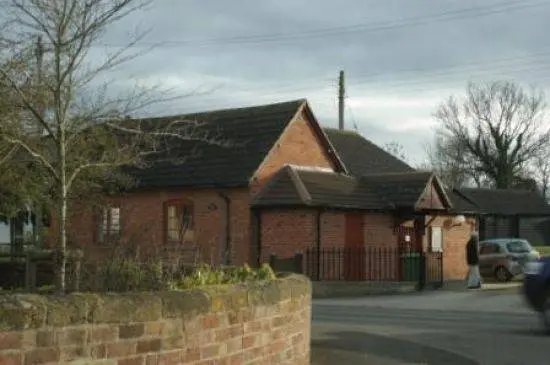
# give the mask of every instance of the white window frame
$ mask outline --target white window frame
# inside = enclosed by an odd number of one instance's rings
[[[103,207],[101,210],[101,215],[99,225],[99,236],[100,242],[105,242],[105,240],[111,238],[119,236],[121,231],[121,211],[120,207],[116,206],[110,206],[108,207]]]
[[[444,248],[443,230],[441,227],[433,226],[431,227],[430,228],[430,248],[431,252],[443,252]]]

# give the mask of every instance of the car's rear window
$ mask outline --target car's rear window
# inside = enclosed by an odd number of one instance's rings
[[[528,242],[519,240],[517,241],[512,241],[507,243],[506,246],[508,251],[512,253],[527,253],[531,251],[532,249]]]

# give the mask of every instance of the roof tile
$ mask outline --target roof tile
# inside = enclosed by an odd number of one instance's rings
[[[333,129],[334,128],[324,128],[325,133],[349,171],[353,176],[358,176],[377,173],[415,172],[415,169],[354,131]]]
[[[432,176],[432,173],[420,172],[371,174],[359,177],[354,177],[332,172],[288,166],[278,172],[272,181],[258,195],[253,202],[253,206],[287,206],[300,205],[316,207],[324,207],[373,210],[383,210],[398,207],[413,207],[424,191]],[[298,188],[291,177],[292,173],[296,173],[309,194],[310,200],[305,202],[298,192]]]
[[[144,119],[145,123],[166,123],[179,119],[199,122],[196,132],[217,136],[233,146],[221,146],[197,140],[185,141],[178,140],[170,141],[170,156],[165,155],[142,169],[132,169],[132,173],[138,181],[138,187],[157,188],[180,187],[222,187],[247,186],[253,174],[294,116],[305,101],[301,99],[288,102],[250,107],[220,110],[176,116]]]

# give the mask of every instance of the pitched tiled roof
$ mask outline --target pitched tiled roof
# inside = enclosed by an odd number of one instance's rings
[[[322,207],[375,210],[383,210],[401,207],[414,207],[434,175],[426,172],[369,174],[359,177],[354,177],[313,168],[296,167],[288,165],[279,171],[273,180],[269,182],[253,201],[253,206],[299,206]]]
[[[517,189],[499,189],[477,188],[460,188],[455,190],[455,194],[460,196],[468,202],[476,207],[478,212],[482,214],[507,215],[513,215],[517,214],[524,215],[550,215],[550,207],[542,196],[538,193],[534,191]]]
[[[350,173],[355,176],[359,176],[376,173],[388,173],[409,172],[416,171],[412,167],[354,131],[325,128],[324,130],[329,139]]]
[[[458,214],[475,214],[479,211],[479,207],[478,207],[472,202],[460,194],[454,189],[445,188],[445,191],[452,203],[452,208],[449,210],[453,213]]]
[[[169,141],[170,157],[163,156],[162,162],[157,161],[142,169],[134,169],[132,173],[138,181],[138,186],[150,188],[185,187],[224,187],[247,186],[251,177],[288,124],[306,101],[302,100],[243,108],[219,110],[178,116],[147,119],[145,123],[167,123],[176,119],[200,122],[197,132],[217,136],[220,141],[231,143],[230,147],[216,145],[200,141],[185,141],[177,140]]]

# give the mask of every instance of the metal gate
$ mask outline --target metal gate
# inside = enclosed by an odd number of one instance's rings
[[[421,280],[419,283],[419,289],[425,289],[423,288],[434,289],[441,288],[444,282],[443,271],[443,252],[424,252],[422,256],[423,256],[423,260],[424,281]]]
[[[416,229],[412,227],[398,226],[397,233],[399,256],[399,271],[400,275],[399,279],[403,281],[418,281],[418,286],[419,290],[426,289],[435,289],[443,286],[443,252],[424,252],[421,243],[417,241]]]

